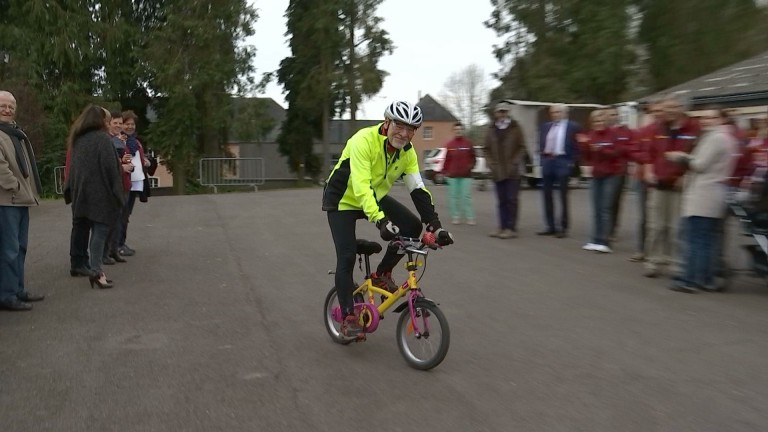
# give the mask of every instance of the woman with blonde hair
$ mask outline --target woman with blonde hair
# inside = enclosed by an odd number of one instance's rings
[[[120,169],[120,162],[106,130],[110,120],[109,112],[97,105],[88,105],[71,126],[67,144],[69,157],[68,172],[65,188],[65,195],[72,205],[73,219],[71,257],[90,255],[90,266],[86,269],[81,269],[81,274],[89,274],[91,287],[109,288],[113,286],[102,270],[103,253],[110,226],[118,216],[123,203],[123,185]],[[81,240],[90,235],[87,254],[81,250]]]

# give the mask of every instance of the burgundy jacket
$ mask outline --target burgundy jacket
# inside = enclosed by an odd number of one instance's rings
[[[616,131],[612,129],[607,128],[602,130],[590,130],[587,135],[589,139],[587,143],[582,144],[581,150],[584,162],[588,165],[592,165],[592,177],[598,178],[624,174],[626,165],[625,154],[625,149],[617,141]]]
[[[691,152],[700,134],[700,126],[696,121],[690,118],[686,118],[680,128],[676,129],[670,128],[663,122],[656,123],[654,129],[652,129],[653,135],[649,143],[647,154],[647,163],[653,165],[655,175],[657,179],[657,187],[663,189],[672,189],[680,178],[685,174],[686,169],[684,165],[665,159],[665,153],[671,151],[682,151],[687,153]]]
[[[446,153],[442,173],[448,177],[472,177],[472,169],[475,165],[476,159],[475,153],[473,147],[472,142],[464,137],[457,137],[450,141],[446,145]]]

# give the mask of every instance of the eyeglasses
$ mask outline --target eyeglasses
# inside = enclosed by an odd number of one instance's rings
[[[2,104],[4,105],[0,105],[0,110],[6,110],[11,112],[15,112],[16,110],[16,106],[14,105],[6,104]]]
[[[415,132],[417,128],[417,127],[410,125],[394,120],[393,122],[395,126],[396,129],[400,131],[404,131],[410,134],[416,133]]]

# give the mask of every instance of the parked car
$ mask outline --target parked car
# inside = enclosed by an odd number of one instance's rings
[[[436,184],[445,184],[445,177],[442,173],[445,156],[447,152],[446,148],[442,147],[433,149],[427,151],[423,164],[424,177]],[[487,167],[486,160],[483,153],[484,149],[479,146],[474,146],[476,158],[476,163],[472,170],[473,178],[483,180],[490,178],[490,172]]]

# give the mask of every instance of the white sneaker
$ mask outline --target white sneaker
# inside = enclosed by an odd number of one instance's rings
[[[452,220],[452,224],[456,225],[461,224],[461,220],[458,218],[453,218]]]
[[[595,245],[595,248],[592,250],[602,253],[611,253],[613,252],[611,248],[605,245]]]
[[[588,251],[596,251],[598,246],[597,244],[592,243],[588,243],[582,247],[583,250]]]

